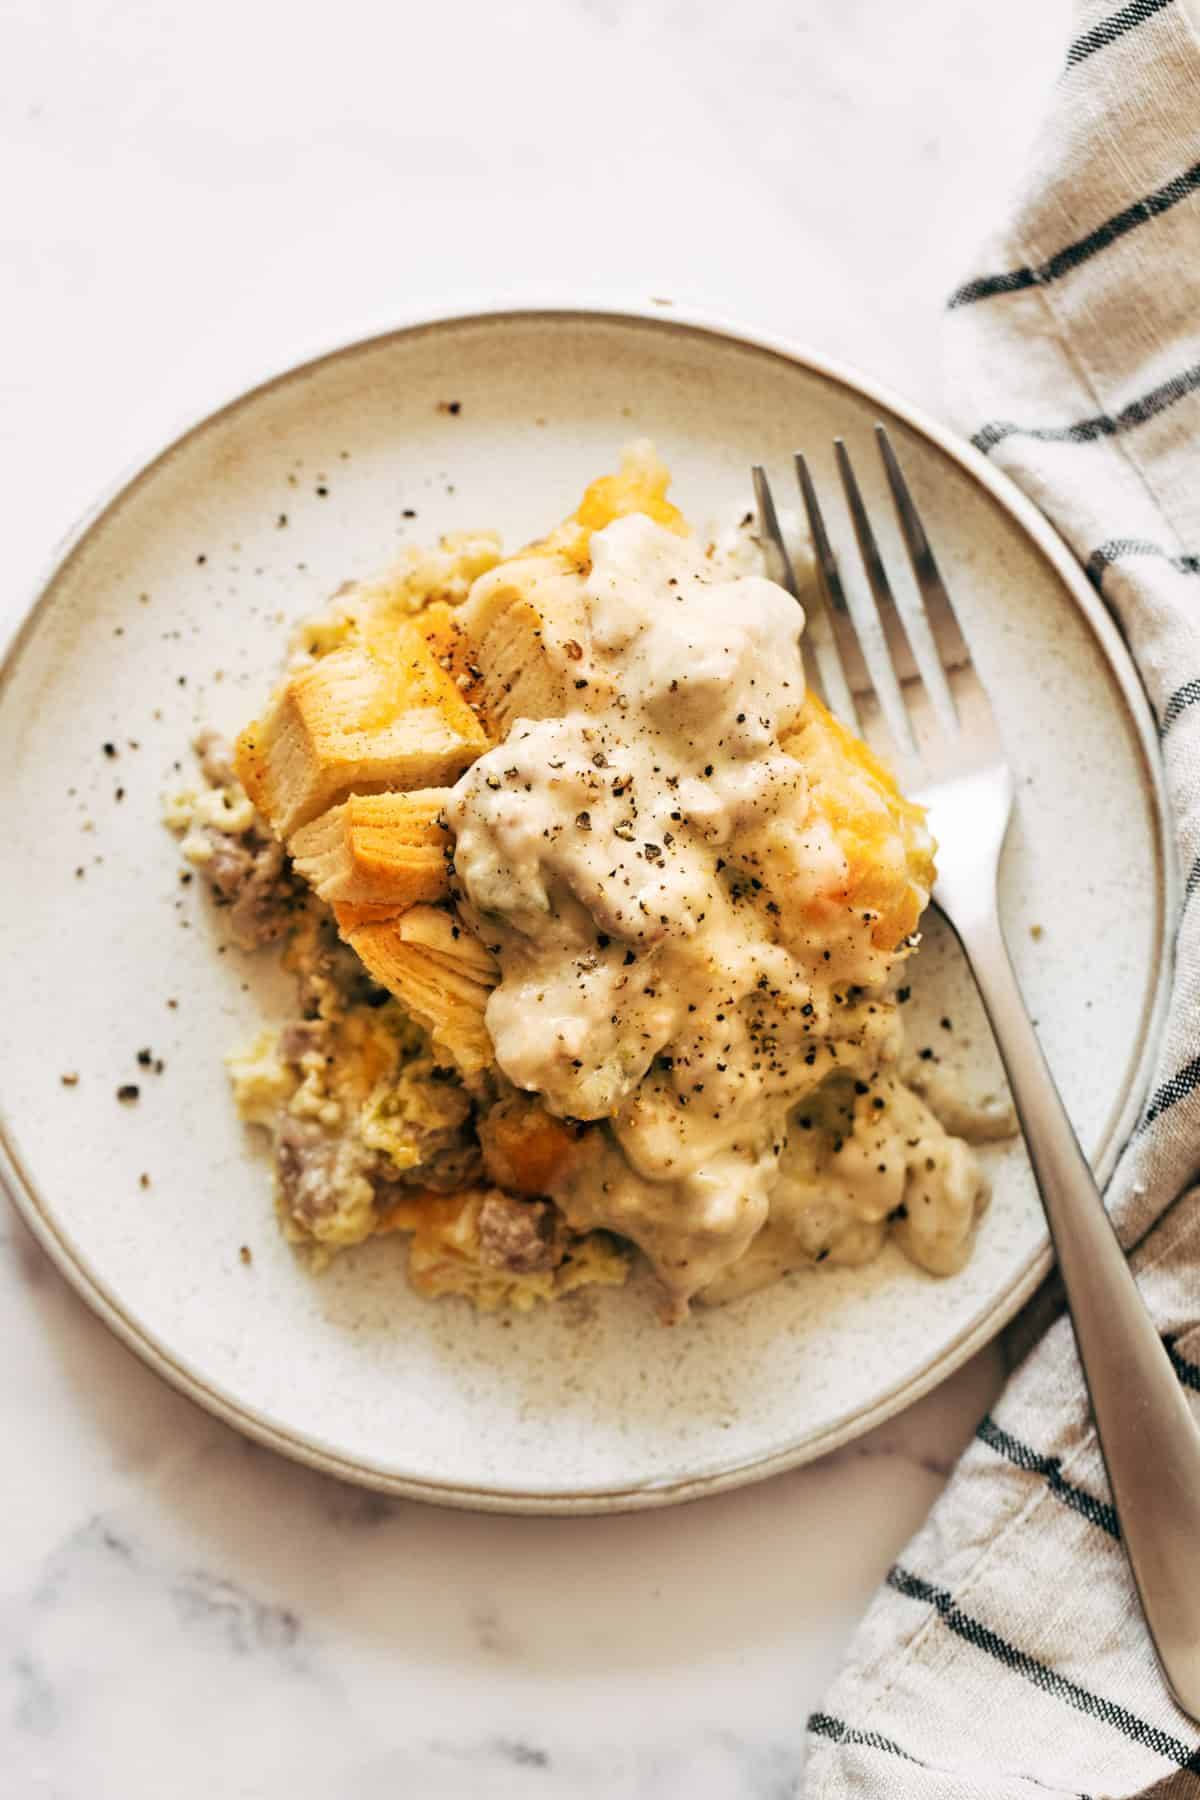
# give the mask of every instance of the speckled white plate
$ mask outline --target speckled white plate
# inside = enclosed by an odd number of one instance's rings
[[[672,316],[553,311],[457,317],[348,345],[254,389],[181,436],[80,528],[30,612],[3,670],[0,927],[2,1166],[16,1203],[59,1265],[101,1317],[170,1381],[255,1437],[342,1476],[401,1493],[478,1507],[574,1512],[661,1504],[756,1478],[831,1449],[945,1377],[1009,1317],[1048,1267],[1047,1238],[1020,1146],[990,1152],[995,1196],[967,1272],[938,1283],[890,1251],[870,1269],[803,1275],[669,1332],[658,1326],[644,1286],[580,1296],[530,1319],[480,1318],[462,1302],[423,1302],[406,1287],[400,1241],[361,1248],[314,1281],[277,1233],[266,1156],[233,1115],[220,1058],[284,998],[266,962],[225,947],[220,916],[179,879],[178,848],[159,823],[159,804],[202,721],[233,729],[257,707],[277,667],[288,621],[313,609],[341,580],[378,570],[402,544],[468,525],[499,525],[512,545],[548,526],[634,434],[651,434],[676,473],[675,496],[694,519],[749,503],[748,465],[761,457],[782,476],[797,443],[814,457],[844,543],[827,445],[843,432],[885,519],[869,434],[881,416],[898,444],[997,706],[1018,777],[1018,805],[1003,868],[1003,910],[1020,974],[1084,1145],[1106,1171],[1138,1105],[1162,980],[1169,893],[1153,732],[1134,672],[1100,604],[1036,511],[980,459],[912,410],[815,357]],[[935,922],[914,971],[913,1036],[961,1055],[982,1083],[996,1079],[991,1047],[959,956]]]

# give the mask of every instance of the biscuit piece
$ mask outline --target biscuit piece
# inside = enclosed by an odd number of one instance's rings
[[[273,697],[263,717],[249,726],[237,740],[235,757],[239,776],[257,808],[285,841],[301,827],[350,794],[419,789],[450,783],[490,744],[479,718],[436,653],[435,643],[415,619],[399,619],[372,631],[370,644],[351,644],[291,673]]]
[[[390,920],[360,922],[335,906],[340,929],[374,979],[394,995],[429,1033],[436,1048],[445,1050],[464,1074],[475,1075],[492,1064],[495,1054],[483,1019],[488,998],[500,975],[493,957],[452,913],[421,904]]]
[[[290,846],[296,870],[324,901],[354,908],[357,920],[389,917],[414,905],[444,899],[449,889],[453,836],[442,821],[442,810],[451,790],[431,787],[414,793],[390,792],[352,796],[295,832]]]

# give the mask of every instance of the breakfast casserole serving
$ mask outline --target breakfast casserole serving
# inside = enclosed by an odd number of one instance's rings
[[[745,529],[707,541],[690,534],[649,445],[637,444],[550,535],[506,559],[490,533],[447,538],[377,583],[349,585],[296,632],[284,680],[231,750],[209,733],[196,743],[204,784],[172,797],[167,814],[245,947],[274,942],[297,983],[297,1017],[228,1058],[241,1116],[272,1133],[280,1219],[317,1264],[375,1234],[408,1233],[410,1280],[420,1292],[524,1309],[590,1283],[620,1283],[639,1252],[657,1275],[666,1319],[682,1318],[691,1300],[724,1301],[805,1266],[866,1262],[891,1238],[920,1267],[944,1275],[963,1265],[986,1194],[981,1173],[960,1132],[996,1136],[997,1115],[927,1091],[904,1058],[895,980],[912,948],[933,879],[933,847],[920,808],[902,798],[889,771],[804,688],[797,603],[764,576],[757,546]]]

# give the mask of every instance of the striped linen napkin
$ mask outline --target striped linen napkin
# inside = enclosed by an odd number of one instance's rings
[[[1144,1114],[1114,1174],[1107,1201],[1180,1379],[1200,1399],[1200,1189],[1183,1192],[1200,1171],[1200,656],[1200,43],[1179,0],[1077,0],[1073,38],[1029,176],[1008,222],[948,304],[952,407],[978,449],[1010,474],[1053,519],[1116,618],[1137,660],[1159,724],[1185,890],[1170,1015]],[[961,1800],[1200,1795],[1200,1728],[1171,1703],[1141,1620],[1066,1318],[1058,1318],[1012,1378],[994,1414],[985,1419],[925,1527],[905,1550],[855,1636],[844,1669],[809,1727],[806,1795]]]

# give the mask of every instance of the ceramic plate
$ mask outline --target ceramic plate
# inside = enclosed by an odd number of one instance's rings
[[[1,1086],[6,1174],[16,1202],[59,1265],[101,1317],[170,1381],[252,1435],[313,1464],[385,1490],[483,1508],[580,1511],[662,1504],[756,1478],[842,1443],[940,1380],[1008,1318],[1048,1266],[1047,1237],[1020,1146],[989,1152],[995,1196],[967,1271],[937,1282],[890,1251],[869,1269],[802,1275],[673,1330],[659,1327],[645,1282],[579,1297],[529,1318],[479,1317],[463,1302],[428,1303],[408,1291],[400,1240],[362,1247],[314,1280],[278,1234],[264,1149],[235,1119],[220,1058],[284,1000],[265,962],[230,948],[197,883],[181,887],[177,847],[158,816],[201,722],[233,730],[258,707],[277,669],[288,622],[314,609],[343,579],[374,573],[404,544],[470,525],[499,526],[512,546],[549,526],[634,435],[651,435],[675,473],[675,496],[696,521],[749,505],[749,464],[762,458],[784,483],[791,450],[807,448],[848,548],[827,446],[842,432],[886,520],[870,429],[882,417],[896,441],[998,709],[1018,778],[1018,803],[1002,872],[1002,909],[1023,984],[1082,1141],[1105,1170],[1137,1107],[1159,998],[1168,892],[1153,732],[1133,671],[1102,608],[1040,516],[985,464],[900,403],[805,353],[672,317],[553,310],[450,318],[348,345],[257,387],[181,436],[97,511],[64,553],[9,653],[0,696],[5,877],[0,894]],[[934,922],[913,973],[912,1036],[958,1056],[981,1086],[997,1079],[992,1050],[961,958]]]

